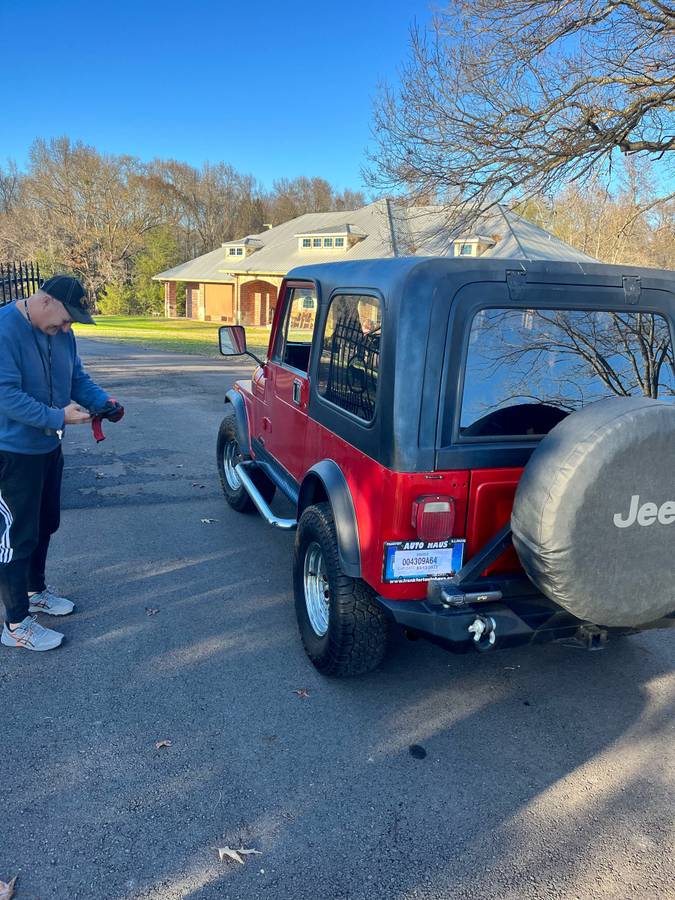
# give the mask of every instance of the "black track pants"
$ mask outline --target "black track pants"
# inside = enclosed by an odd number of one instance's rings
[[[61,446],[47,454],[30,455],[0,451],[0,597],[5,607],[7,622],[18,623],[27,616],[29,610],[28,591],[39,592],[45,589],[45,566],[50,537],[60,525],[60,501],[63,461]]]

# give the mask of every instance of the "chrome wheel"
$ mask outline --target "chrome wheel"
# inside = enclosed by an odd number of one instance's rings
[[[322,550],[318,543],[312,542],[307,549],[304,562],[304,597],[310,623],[317,636],[322,637],[327,633],[329,621],[329,585]]]
[[[241,486],[241,481],[235,470],[236,465],[242,461],[242,459],[238,444],[234,441],[229,441],[224,448],[223,461],[223,469],[225,478],[229,487],[234,491],[238,490]]]

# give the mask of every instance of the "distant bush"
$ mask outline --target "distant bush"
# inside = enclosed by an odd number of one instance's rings
[[[136,305],[133,288],[129,286],[110,284],[105,287],[105,293],[99,295],[97,303],[97,310],[100,315],[136,315]]]

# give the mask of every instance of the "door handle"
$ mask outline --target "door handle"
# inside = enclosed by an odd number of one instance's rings
[[[296,405],[300,405],[301,401],[302,386],[302,382],[298,379],[294,379],[293,382],[292,393],[292,397],[293,401]]]

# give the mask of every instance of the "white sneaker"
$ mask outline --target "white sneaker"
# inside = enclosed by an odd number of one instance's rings
[[[42,591],[29,597],[29,613],[42,613],[55,616],[63,616],[72,613],[75,607],[73,602],[65,598],[57,596],[48,588]]]
[[[0,640],[3,645],[37,651],[45,651],[53,649],[59,646],[63,639],[63,634],[43,627],[37,622],[36,617],[27,616],[14,630],[10,630],[5,622]]]

